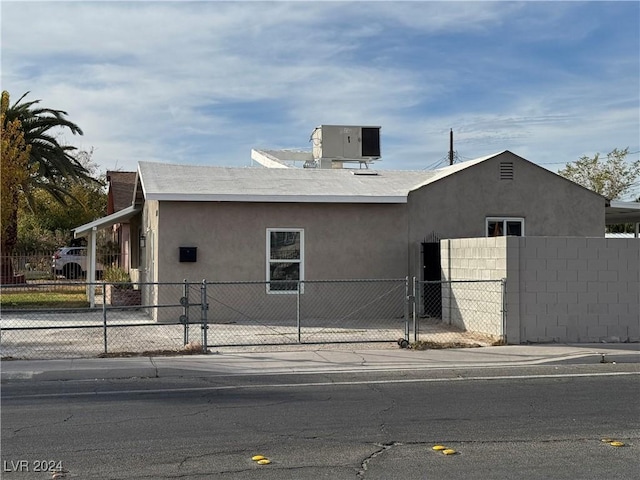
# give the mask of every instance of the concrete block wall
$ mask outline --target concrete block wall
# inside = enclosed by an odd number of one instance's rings
[[[640,243],[639,239],[599,238],[523,237],[518,239],[520,270],[520,304],[512,306],[519,309],[521,341],[542,342],[597,342],[640,341]]]
[[[505,334],[508,343],[543,342],[640,342],[640,240],[632,238],[513,237],[442,240],[442,260],[443,280],[486,279],[507,278],[505,302],[506,308]],[[447,310],[446,314],[453,324],[466,328],[474,323],[459,320],[452,311]],[[443,290],[443,311],[449,298],[456,297],[456,292]],[[485,305],[477,304],[478,310],[484,309]]]
[[[507,276],[507,237],[473,238],[441,240],[441,263],[443,275],[442,294],[442,321],[466,330],[501,338],[504,334],[503,323],[503,300],[501,280]]]

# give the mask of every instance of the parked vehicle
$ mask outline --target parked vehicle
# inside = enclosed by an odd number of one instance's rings
[[[68,279],[76,279],[86,277],[88,266],[87,248],[83,247],[60,247],[52,257],[52,270],[55,275],[61,275]],[[96,261],[96,275],[100,279],[103,269],[103,265]]]

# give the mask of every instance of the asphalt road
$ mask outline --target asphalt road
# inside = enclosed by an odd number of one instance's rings
[[[224,376],[200,378],[136,379],[111,381],[19,382],[2,386],[2,478],[51,479],[52,473],[34,470],[48,465],[61,466],[67,473],[57,478],[102,479],[362,479],[639,479],[640,466],[640,371],[637,364],[559,365],[522,368],[300,375]],[[437,443],[456,450],[457,454],[445,455],[431,449]],[[271,459],[271,465],[259,465],[250,458],[259,453]],[[600,440],[606,436],[626,444],[616,448]]]

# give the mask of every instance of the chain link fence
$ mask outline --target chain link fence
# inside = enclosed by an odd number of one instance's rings
[[[415,298],[413,331],[414,341],[423,341],[440,345],[453,344],[484,343],[497,344],[505,342],[506,323],[505,291],[507,279],[497,280],[424,281],[418,281],[414,279],[413,290]]]
[[[427,342],[431,345],[451,345],[489,344],[502,338],[504,330],[504,282],[421,282],[404,279],[286,282],[278,286],[275,282],[225,282],[137,283],[133,286],[103,282],[94,283],[37,281],[20,285],[0,286],[0,355],[4,358],[66,358],[139,354],[198,353],[214,347],[238,346],[379,342]]]
[[[181,299],[193,286],[185,283],[175,284],[142,283],[135,286],[109,283],[59,282],[40,281],[21,285],[0,287],[0,298],[2,306],[0,317],[0,353],[3,358],[67,358],[165,351],[181,351],[189,342],[200,343],[201,330],[199,325],[192,325],[184,315],[190,309],[181,303]],[[159,311],[171,312],[162,323],[157,320]],[[94,300],[93,308],[88,300],[92,293]]]
[[[406,280],[389,280],[319,281],[288,282],[272,292],[275,282],[205,283],[208,308],[208,344],[215,346],[266,344],[317,343],[345,343],[395,341],[401,338],[407,338],[409,325],[407,292],[408,284]]]

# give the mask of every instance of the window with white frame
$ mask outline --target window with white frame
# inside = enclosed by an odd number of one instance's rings
[[[267,278],[267,293],[297,293],[299,281],[304,281],[304,229],[270,228],[267,232],[266,242],[267,256],[266,274]]]
[[[524,218],[510,217],[488,217],[486,220],[486,237],[509,236],[524,236]]]

